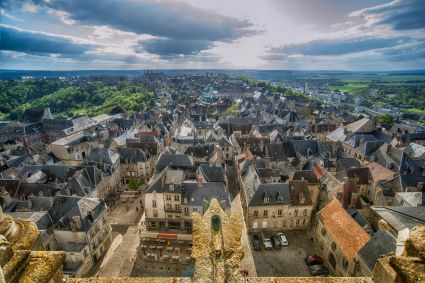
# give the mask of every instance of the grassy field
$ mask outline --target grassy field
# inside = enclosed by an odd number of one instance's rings
[[[411,109],[406,109],[407,112],[421,115],[425,115],[425,110],[416,108],[409,108]]]
[[[350,92],[354,90],[363,88],[367,88],[369,84],[363,82],[357,83],[356,83],[352,82],[354,83],[350,83],[340,86],[327,86],[326,88],[330,90],[338,90],[344,92]]]

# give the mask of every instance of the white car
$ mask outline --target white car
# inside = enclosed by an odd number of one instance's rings
[[[280,241],[283,247],[284,246],[288,246],[289,244],[289,243],[286,236],[282,233],[278,233],[277,236],[278,236]]]

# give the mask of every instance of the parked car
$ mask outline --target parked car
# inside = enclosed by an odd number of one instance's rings
[[[309,266],[309,271],[311,275],[316,276],[325,276],[329,275],[329,270],[325,265],[321,264],[317,265],[313,265]]]
[[[270,234],[268,232],[262,231],[261,234],[261,236],[265,249],[270,250],[273,248],[270,237]]]
[[[282,233],[278,233],[277,236],[278,236],[282,246],[288,246],[289,244],[289,243],[286,236]]]
[[[278,249],[282,248],[281,247],[281,243],[279,237],[275,236],[272,236],[270,240],[271,240],[271,245],[272,243],[273,248]]]
[[[259,251],[261,251],[261,241],[260,237],[256,234],[253,234],[252,237],[252,239],[254,250]]]
[[[305,258],[305,262],[308,266],[315,265],[319,265],[323,264],[323,260],[320,256],[314,255],[309,255]]]

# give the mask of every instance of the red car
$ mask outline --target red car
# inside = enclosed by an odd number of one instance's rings
[[[320,256],[314,255],[310,255],[305,258],[305,262],[308,266],[317,265],[323,264],[323,260]]]

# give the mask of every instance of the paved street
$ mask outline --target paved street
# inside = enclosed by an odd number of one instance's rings
[[[115,204],[109,208],[110,210],[107,215],[109,221],[111,225],[115,224],[124,225],[137,225],[143,215],[143,211],[142,206],[140,201],[143,199],[143,195],[139,195],[136,199],[132,200],[125,201],[121,201],[117,200]]]
[[[263,249],[262,251],[253,251],[254,259],[257,272],[257,276],[265,277],[270,276],[284,276],[288,277],[293,276],[310,276],[308,269],[303,259],[308,255],[316,254],[314,246],[310,239],[310,235],[303,231],[288,231],[284,233],[287,235],[290,245],[286,247],[282,247],[279,251],[274,249],[269,251]]]

